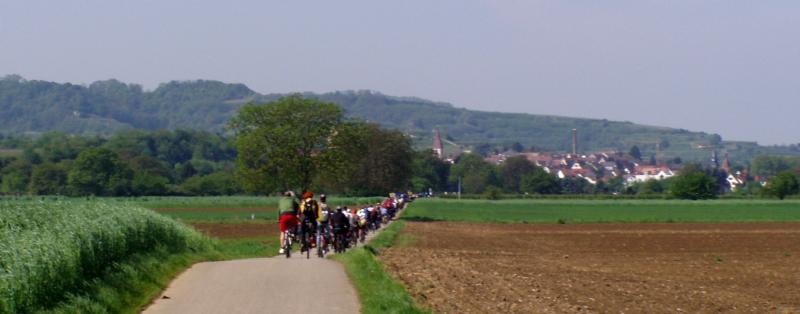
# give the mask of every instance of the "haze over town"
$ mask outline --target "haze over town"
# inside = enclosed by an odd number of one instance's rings
[[[368,1],[325,2],[241,1],[222,3],[191,1],[82,1],[78,2],[4,1],[0,4],[0,75],[19,74],[27,78],[82,83],[111,78],[155,88],[156,84],[170,80],[209,79],[244,83],[258,92],[325,91],[356,89],[370,89],[393,95],[422,97],[472,109],[603,118],[717,133],[730,140],[751,140],[766,144],[797,143],[800,124],[795,123],[800,92],[796,85],[800,71],[800,21],[796,18],[800,3],[793,1],[750,2],[746,1],[635,1],[572,2],[476,1],[407,1],[387,3]]]

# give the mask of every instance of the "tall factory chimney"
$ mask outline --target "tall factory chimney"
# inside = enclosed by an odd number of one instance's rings
[[[572,132],[572,153],[573,155],[577,155],[577,129],[573,129]]]

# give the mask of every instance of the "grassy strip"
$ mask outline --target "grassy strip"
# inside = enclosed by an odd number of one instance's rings
[[[463,200],[423,199],[415,202],[404,215],[403,219],[408,220],[433,221],[437,220],[497,223],[600,223],[618,222],[625,223],[644,223],[703,222],[793,222],[800,221],[800,201],[742,200],[685,201],[681,200],[509,200],[497,201]]]
[[[392,246],[403,226],[403,221],[397,221],[386,228],[366,245],[349,250],[347,253],[334,256],[335,260],[343,263],[351,280],[354,284],[362,304],[362,313],[430,313],[419,308],[405,289],[403,285],[387,274],[382,266],[375,257],[381,250]]]

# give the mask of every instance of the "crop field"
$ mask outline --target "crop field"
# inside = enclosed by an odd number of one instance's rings
[[[663,200],[509,200],[497,201],[463,200],[423,199],[415,201],[403,218],[409,220],[438,221],[455,221],[493,223],[601,223],[619,222],[623,223],[642,222],[663,222],[667,223],[686,222],[783,222],[800,221],[800,201],[792,200],[780,201],[774,200],[723,200],[701,201]]]
[[[34,200],[20,201],[1,199],[0,207],[0,313],[32,312],[47,309],[72,300],[82,300],[82,294],[97,284],[96,280],[106,275],[106,270],[124,265],[131,258],[146,260],[145,256],[154,252],[161,252],[163,256],[187,252],[200,253],[211,249],[213,243],[207,238],[174,220],[128,203],[77,200],[41,201]],[[118,280],[136,269],[132,266],[125,266],[115,275]],[[148,279],[157,274],[149,274]]]
[[[416,301],[425,307],[441,313],[696,313],[722,312],[751,313],[800,313],[800,223],[673,223],[651,224],[628,223],[618,224],[505,224],[450,222],[411,222],[402,230],[395,244],[377,256],[393,276],[403,282]]]

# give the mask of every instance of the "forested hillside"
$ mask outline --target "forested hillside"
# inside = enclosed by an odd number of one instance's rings
[[[660,144],[663,158],[679,157],[691,160],[705,159],[714,150],[728,152],[735,158],[747,160],[760,153],[799,154],[797,146],[781,147],[764,147],[748,142],[724,142],[718,135],[684,130],[597,119],[585,119],[540,115],[485,112],[457,108],[449,104],[408,97],[393,97],[366,90],[304,95],[336,103],[344,109],[347,116],[378,123],[384,127],[395,128],[412,135],[419,147],[430,145],[433,129],[439,128],[447,143],[446,152],[455,153],[465,148],[483,153],[515,147],[540,151],[569,151],[571,147],[571,129],[579,129],[579,151],[586,152],[608,150],[627,151],[636,144],[647,158],[655,153],[656,143]],[[0,80],[0,132],[7,134],[50,131],[105,135],[121,129],[170,129],[189,128],[223,133],[225,125],[241,105],[249,101],[269,101],[283,96],[278,94],[262,95],[251,90],[245,85],[202,80],[164,83],[152,91],[145,91],[140,85],[123,83],[116,80],[97,81],[87,86],[30,80],[17,76],[7,76]]]

